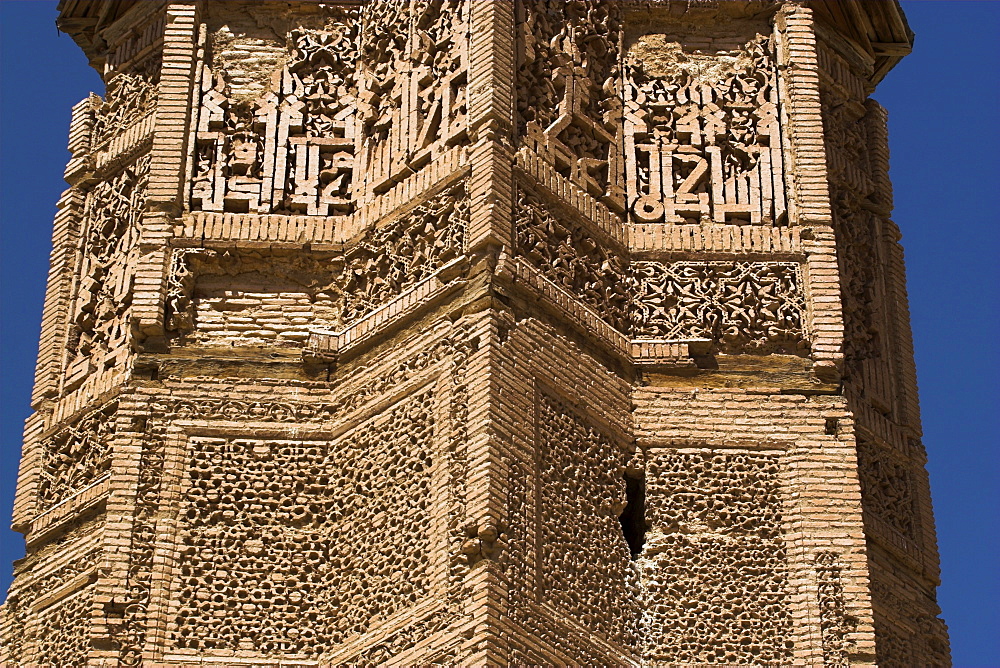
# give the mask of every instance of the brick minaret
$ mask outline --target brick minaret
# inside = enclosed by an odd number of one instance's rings
[[[59,22],[105,77],[107,91],[74,107],[66,191],[57,214],[31,419],[27,423],[14,518],[28,545],[2,613],[0,660],[44,665],[507,664],[946,665],[949,641],[933,597],[939,573],[919,419],[900,237],[891,215],[885,112],[868,95],[913,42],[896,2],[401,0],[354,2],[62,0]]]

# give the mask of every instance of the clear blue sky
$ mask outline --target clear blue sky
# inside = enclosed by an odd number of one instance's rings
[[[943,569],[939,600],[950,628],[954,661],[957,666],[1000,666],[1000,583],[997,576],[1000,551],[1000,456],[998,452],[1000,385],[997,251],[1000,246],[998,147],[1000,3],[961,1],[903,2],[916,38],[915,50],[884,81],[875,96],[889,111],[896,221],[903,230],[925,433]],[[8,524],[19,452],[22,420],[27,416],[55,203],[61,190],[70,107],[92,91],[103,92],[100,81],[70,38],[55,31],[55,0],[0,0],[0,373],[0,524]],[[0,588],[5,592],[11,579],[10,561],[23,555],[21,536],[0,528]]]

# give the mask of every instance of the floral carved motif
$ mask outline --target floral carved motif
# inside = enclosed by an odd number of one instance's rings
[[[69,383],[73,383],[127,351],[129,329],[128,317],[132,294],[133,268],[137,258],[137,246],[147,190],[150,160],[147,153],[115,176],[99,183],[87,194],[84,207],[83,244],[74,301],[70,308],[69,357]]]
[[[565,215],[556,215],[532,192],[522,189],[518,195],[515,224],[519,252],[533,265],[554,283],[580,298],[599,313],[612,326],[624,331],[628,329],[628,308],[629,302],[626,279],[627,261],[623,252],[615,252],[606,241],[594,238],[584,225]]]
[[[181,248],[172,250],[168,279],[167,294],[165,303],[166,321],[166,329],[173,332],[184,333],[193,330],[195,325],[194,321],[195,309],[192,299],[196,278],[196,274],[191,265],[192,258],[203,254],[214,256],[215,252],[199,249],[186,249]]]
[[[859,473],[864,511],[876,517],[909,540],[916,540],[918,536],[914,477],[910,465],[899,457],[892,449],[867,438],[859,438],[857,443]]]
[[[345,261],[343,322],[348,322],[366,315],[413,285],[430,276],[444,265],[462,255],[469,218],[469,204],[464,184],[458,184],[417,207],[411,212],[385,226],[369,230],[359,244],[347,253]]]
[[[90,137],[90,146],[97,148],[106,142],[122,134],[139,120],[153,112],[156,108],[162,63],[161,53],[164,24],[164,16],[157,11],[139,28],[130,31],[116,43],[109,44],[105,69],[106,94],[103,100],[95,95],[91,95],[92,123]]]
[[[857,628],[857,619],[848,613],[842,577],[842,567],[835,552],[824,551],[817,554],[815,560],[820,611],[820,626],[822,637],[824,666],[850,666],[850,651],[853,646],[850,635]]]
[[[119,666],[142,666],[147,632],[147,614],[153,583],[153,560],[157,539],[156,523],[164,459],[164,442],[162,433],[148,433],[143,438],[135,496],[125,600],[121,602],[122,625],[112,633],[118,650]]]
[[[137,121],[155,110],[157,98],[157,84],[151,75],[120,73],[113,76],[107,83],[107,91],[105,101],[95,97],[91,98],[94,111],[91,144],[96,147],[113,137],[117,136]],[[158,76],[159,61],[155,61],[155,69]]]
[[[524,187],[518,191],[515,224],[517,252],[549,280],[590,307],[611,326],[633,339],[711,339],[719,350],[731,352],[781,352],[801,354],[809,349],[805,329],[805,303],[801,265],[797,262],[711,261],[681,261],[667,262],[633,259],[619,243],[564,209],[548,202]]]
[[[800,265],[788,262],[701,262],[687,261],[668,263],[641,261],[632,264],[632,279],[634,288],[633,335],[640,338],[686,339],[695,338],[711,339],[722,349],[730,351],[800,351],[806,344],[803,328],[805,309]]]
[[[46,509],[70,497],[110,472],[112,443],[116,430],[115,415],[118,405],[113,402],[101,409],[82,418],[59,432],[44,442],[44,455],[39,484],[38,498],[42,508]]]

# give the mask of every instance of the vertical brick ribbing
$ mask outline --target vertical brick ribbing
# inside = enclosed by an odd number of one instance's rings
[[[470,47],[469,96],[469,130],[472,141],[468,187],[471,207],[467,250],[471,253],[510,246],[513,197],[512,163],[514,39],[513,3],[508,0],[486,0],[472,3]],[[466,521],[481,537],[495,528],[502,528],[507,476],[492,421],[494,403],[496,327],[485,323],[479,334],[484,345],[468,365],[467,378],[469,396],[468,433],[469,476]],[[470,665],[502,665],[507,663],[508,649],[500,631],[501,609],[507,598],[507,585],[494,558],[485,558],[474,565],[468,576],[472,600],[467,603],[467,611],[475,623],[473,635],[463,649],[462,663]]]
[[[98,618],[94,629],[98,637],[110,638],[118,635],[115,628],[120,628],[123,619],[122,608],[130,599],[128,570],[130,562],[134,557],[131,548],[133,529],[133,518],[139,478],[139,454],[142,442],[131,434],[134,424],[132,419],[137,413],[136,408],[126,395],[121,398],[115,418],[118,425],[112,447],[114,466],[106,508],[108,513],[103,535],[104,555],[104,571],[96,584],[95,599],[104,609],[105,613]],[[119,651],[114,643],[108,642],[91,655],[103,661],[114,662]]]
[[[199,4],[190,2],[168,4],[164,36],[163,57],[151,158],[147,212],[144,218],[141,240],[141,256],[136,270],[133,315],[137,328],[144,337],[163,336],[163,303],[165,298],[169,257],[166,244],[171,235],[173,217],[180,214],[185,181],[184,167],[190,118]]]
[[[850,637],[852,662],[873,663],[875,651],[871,602],[868,590],[868,571],[852,420],[846,417],[840,424],[835,441],[812,437],[801,442],[788,461],[795,471],[795,487],[800,490],[795,503],[795,520],[804,530],[789,535],[789,559],[793,592],[796,635],[795,663],[823,663],[816,557],[821,551],[834,551],[841,565],[847,612],[858,622]],[[776,18],[784,70],[782,99],[787,130],[791,223],[804,229],[802,246],[807,258],[807,292],[813,356],[819,372],[835,375],[843,360],[843,322],[840,283],[830,199],[813,12],[803,5],[787,4]]]
[[[164,302],[170,253],[167,244],[172,233],[173,219],[181,212],[187,132],[190,113],[198,16],[198,3],[180,2],[166,4],[162,63],[153,136],[147,201],[140,237],[140,255],[135,272],[132,310],[133,330],[142,338],[162,336]],[[117,433],[112,448],[114,466],[107,506],[108,520],[104,535],[106,568],[97,584],[97,601],[108,609],[97,629],[102,637],[122,636],[129,627],[142,626],[145,635],[147,600],[138,600],[130,570],[132,560],[142,558],[134,544],[136,534],[135,520],[143,440],[142,427],[147,410],[125,393],[119,405]],[[116,661],[120,650],[116,643],[108,643],[96,653],[103,661]]]
[[[31,405],[37,409],[45,398],[52,397],[57,393],[68,327],[68,312],[74,272],[79,251],[81,215],[85,196],[75,188],[66,191],[57,203],[58,211],[55,218],[52,239],[52,248],[42,317],[40,343]]]
[[[897,225],[887,218],[882,224],[882,237],[880,242],[884,258],[884,276],[887,304],[891,310],[889,326],[892,336],[894,382],[898,408],[897,421],[918,436],[921,432],[918,395],[903,254],[903,250],[899,242],[901,235]],[[866,103],[867,111],[866,118],[869,126],[870,152],[873,176],[877,185],[878,202],[888,216],[893,206],[891,184],[888,173],[889,167],[887,113],[876,101],[869,99]]]
[[[25,421],[24,436],[13,509],[12,528],[18,531],[26,531],[36,510],[36,501],[38,490],[38,481],[40,468],[42,464],[42,453],[39,441],[39,436],[45,425],[44,414],[34,413]]]
[[[47,425],[50,410],[45,409],[45,400],[57,396],[61,375],[67,334],[71,293],[80,250],[81,220],[85,197],[80,189],[73,187],[63,193],[57,205],[58,210],[53,223],[52,246],[40,331],[40,340],[31,403],[35,412],[25,422],[22,448],[12,515],[12,529],[26,533],[37,510],[38,486],[43,454],[40,438]],[[74,165],[89,149],[90,116],[91,102],[89,97],[73,107],[70,125],[68,147],[72,155],[70,166]],[[67,167],[67,179],[74,183],[77,179],[70,175]]]
[[[57,205],[58,209],[53,225],[52,246],[42,319],[39,350],[31,405],[37,409],[41,401],[57,394],[68,321],[69,302],[82,231],[80,227],[85,195],[81,189],[73,187],[63,193]],[[89,96],[72,108],[67,148],[72,156],[66,169],[66,179],[74,186],[79,179],[78,168],[81,167],[90,148],[90,137],[92,118],[92,102]]]
[[[789,4],[778,17],[779,41],[784,69],[782,97],[785,120],[788,130],[786,134],[790,187],[789,198],[792,224],[811,229],[810,239],[803,238],[802,246],[807,255],[807,293],[809,300],[809,317],[813,354],[818,369],[832,374],[842,361],[843,322],[840,307],[840,287],[829,195],[815,38],[811,9]]]
[[[510,0],[486,0],[472,4],[469,86],[469,130],[473,140],[470,159],[471,175],[469,185],[472,208],[468,241],[470,252],[491,246],[509,246],[511,237],[511,222],[513,198],[512,174],[513,154],[512,138],[513,124],[514,30],[513,4]]]
[[[64,347],[68,326],[68,311],[82,231],[80,227],[85,196],[81,189],[73,187],[64,192],[57,204],[58,210],[54,220],[49,270],[42,317],[39,348],[31,406],[37,409],[44,399],[55,395],[58,390]],[[68,148],[72,156],[66,170],[66,179],[74,186],[79,179],[79,171],[90,148],[90,137],[92,117],[92,103],[89,97],[72,107],[68,141]]]
[[[865,103],[870,143],[869,147],[873,177],[877,185],[878,202],[886,217],[881,223],[880,249],[883,259],[884,282],[888,317],[889,346],[893,371],[892,381],[896,407],[893,431],[899,433],[899,442],[906,442],[908,435],[918,440],[922,433],[913,343],[909,310],[903,247],[899,243],[902,235],[897,224],[887,218],[893,207],[892,188],[889,175],[888,114],[876,101],[869,98]],[[906,447],[915,485],[916,519],[918,523],[922,566],[920,574],[934,586],[940,585],[940,566],[925,449],[915,441],[913,447]]]

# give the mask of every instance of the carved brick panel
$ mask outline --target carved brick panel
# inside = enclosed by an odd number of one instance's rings
[[[599,313],[606,322],[620,331],[629,331],[628,317],[629,299],[627,281],[628,258],[621,249],[617,249],[605,239],[597,237],[582,223],[554,208],[529,190],[520,189],[515,210],[515,227],[518,250],[531,264],[556,285],[579,297],[582,301]]]
[[[421,601],[430,592],[432,561],[431,476],[437,461],[432,393],[425,391],[400,403],[334,441],[208,437],[189,438],[188,490],[183,501],[183,556],[178,586],[179,609],[171,644],[200,651],[254,651],[263,655],[312,655],[372,629],[377,619],[387,619]]]
[[[643,261],[632,264],[632,278],[634,288],[633,331],[636,337],[673,339],[702,338],[713,340],[720,349],[730,352],[801,352],[807,345],[804,331],[805,309],[800,264],[788,262],[701,262],[687,261],[668,263]]]
[[[341,292],[343,258],[331,252],[312,252],[260,249],[174,249],[166,302],[167,326],[177,343],[214,346],[279,345],[301,345],[312,327],[333,327],[340,324],[343,306]]]
[[[389,301],[409,287],[430,276],[447,263],[461,256],[464,252],[470,212],[468,197],[464,183],[459,183],[433,198],[419,205],[415,209],[387,225],[367,231],[360,242],[347,252],[343,280],[343,321],[348,322],[363,316]]]
[[[58,560],[62,557],[52,549],[30,550],[26,561],[32,561],[46,569],[45,575],[32,580],[22,589],[13,588],[4,604],[4,613],[12,633],[3,639],[8,657],[18,657],[22,663],[30,659],[33,666],[45,662],[58,665],[77,665],[83,662],[92,646],[85,627],[90,626],[93,603],[91,584],[97,575],[96,571],[102,552],[101,546],[92,542],[90,547],[79,548],[79,530],[71,530],[61,536],[58,542],[62,548],[77,550],[76,556],[54,568],[49,568],[50,560]],[[70,624],[68,628],[52,628],[52,624]]]
[[[149,173],[149,156],[145,155],[114,177],[99,183],[87,194],[84,208],[83,243],[73,301],[70,306],[70,327],[67,345],[68,365],[64,391],[72,389],[92,372],[120,364],[128,351],[129,324],[128,317],[132,294],[133,272]]]
[[[948,635],[945,623],[936,617],[937,611],[928,609],[927,602],[913,599],[905,586],[900,588],[899,582],[883,568],[872,569],[871,588],[876,635],[876,660],[880,666],[891,668],[903,668],[914,665],[937,666],[951,666],[947,639]]]
[[[156,525],[161,509],[160,504],[165,452],[164,425],[151,422],[144,423],[150,428],[143,435],[132,513],[132,525],[124,597],[105,609],[111,637],[118,655],[119,666],[142,666],[148,627],[148,612],[153,591],[154,554],[159,538]]]
[[[167,328],[182,343],[209,345],[302,345],[312,328],[333,328],[348,324],[371,313],[464,255],[470,208],[464,182],[460,182],[408,211],[366,231],[343,250],[297,251],[282,249],[175,249],[171,258],[166,305]]]
[[[780,465],[777,455],[751,452],[659,451],[650,456],[646,471],[646,546],[638,564],[645,600],[642,630],[645,660],[657,663],[684,664],[785,664],[791,661],[791,631],[785,546],[782,531],[782,505],[779,479]]]
[[[919,542],[919,525],[917,515],[916,484],[912,465],[891,448],[863,437],[857,441],[859,476],[865,513],[878,519],[881,525],[913,542]],[[867,530],[879,534],[879,527],[867,526]],[[894,542],[892,536],[879,536],[884,540]]]
[[[613,160],[615,156],[616,128],[620,123],[622,104],[619,73],[620,9],[616,3],[599,0],[586,0],[575,2],[533,2],[520,0],[516,3],[517,71],[517,122],[522,144],[536,152],[585,191],[618,210],[622,209],[622,198]]]
[[[160,65],[159,60],[149,62],[149,72],[116,74],[108,81],[106,94],[103,100],[95,95],[91,97],[93,112],[91,145],[96,148],[113,138],[118,136],[135,123],[155,110],[157,99],[157,83]]]
[[[607,639],[625,647],[635,646],[639,613],[638,602],[633,593],[635,585],[634,573],[629,562],[629,550],[617,519],[625,507],[624,452],[613,440],[578,416],[575,410],[559,399],[540,392],[537,409],[537,433],[538,499],[537,504],[539,591],[541,600],[573,619],[584,628],[596,630]]]
[[[895,305],[890,302],[886,293],[883,229],[888,211],[884,206],[891,193],[881,192],[876,181],[872,162],[873,140],[868,127],[872,121],[864,104],[865,96],[861,79],[851,72],[845,61],[828,48],[819,48],[820,64],[828,78],[822,79],[821,96],[828,168],[830,179],[830,195],[840,274],[844,328],[845,378],[851,387],[883,412],[891,415],[898,400],[892,386],[891,348],[895,345],[890,320]]]
[[[359,94],[359,122],[363,139],[362,169],[365,175],[367,196],[381,192],[423,166],[446,148],[467,142],[469,43],[469,19],[471,4],[462,0],[425,1],[400,3],[392,0],[380,0],[367,4],[362,15],[366,29],[361,37],[361,90]]]
[[[113,402],[99,410],[81,418],[42,442],[43,462],[41,467],[38,496],[40,507],[43,511],[63,501],[110,473],[111,468],[112,444],[116,429],[115,416],[118,404]]]
[[[91,96],[93,122],[90,144],[96,151],[106,142],[123,134],[138,121],[155,111],[158,97],[158,87],[162,65],[162,49],[165,15],[161,10],[151,13],[138,25],[120,35],[108,36],[112,41],[107,46],[104,78],[106,85],[106,93],[103,100],[96,96]]]
[[[696,339],[712,340],[716,351],[734,353],[763,353],[808,354],[807,310],[802,263],[794,261],[681,260],[657,261],[632,256],[621,243],[595,224],[571,212],[565,205],[555,204],[552,196],[541,197],[535,190],[519,187],[515,212],[516,249],[519,255],[553,284],[575,298],[623,335],[633,339],[679,340]]]
[[[738,48],[694,49],[665,35],[653,34],[640,36],[631,45],[624,62],[624,165],[629,219],[638,222],[696,223],[700,222],[772,224],[785,223],[784,180],[776,63],[773,38],[757,35]],[[676,58],[663,58],[668,53]]]
[[[822,638],[823,660],[825,666],[850,666],[850,652],[853,647],[851,635],[857,628],[857,620],[850,615],[847,609],[848,601],[845,593],[842,575],[843,567],[839,561],[837,553],[829,551],[822,551],[815,556],[815,567],[817,579],[820,616],[820,629]]]
[[[94,545],[60,566],[53,571],[31,583],[22,594],[29,602],[36,601],[41,597],[53,594],[81,575],[95,571],[99,562],[102,552],[100,545]]]
[[[34,659],[37,665],[64,666],[75,666],[86,665],[88,656],[92,648],[91,632],[95,608],[93,596],[93,588],[87,588],[66,599],[62,600],[41,612],[36,621],[38,632],[36,639],[36,650]]]
[[[280,41],[273,31],[260,50],[275,51],[275,63],[281,63],[266,86],[244,81],[243,69],[232,53],[241,47],[222,32],[215,39],[216,59],[205,66],[202,75],[190,200],[192,210],[335,215],[350,213],[354,205],[353,183],[355,172],[356,118],[358,92],[357,69],[360,10],[351,7],[322,7],[323,17],[290,27]],[[252,49],[243,57],[255,57]]]

